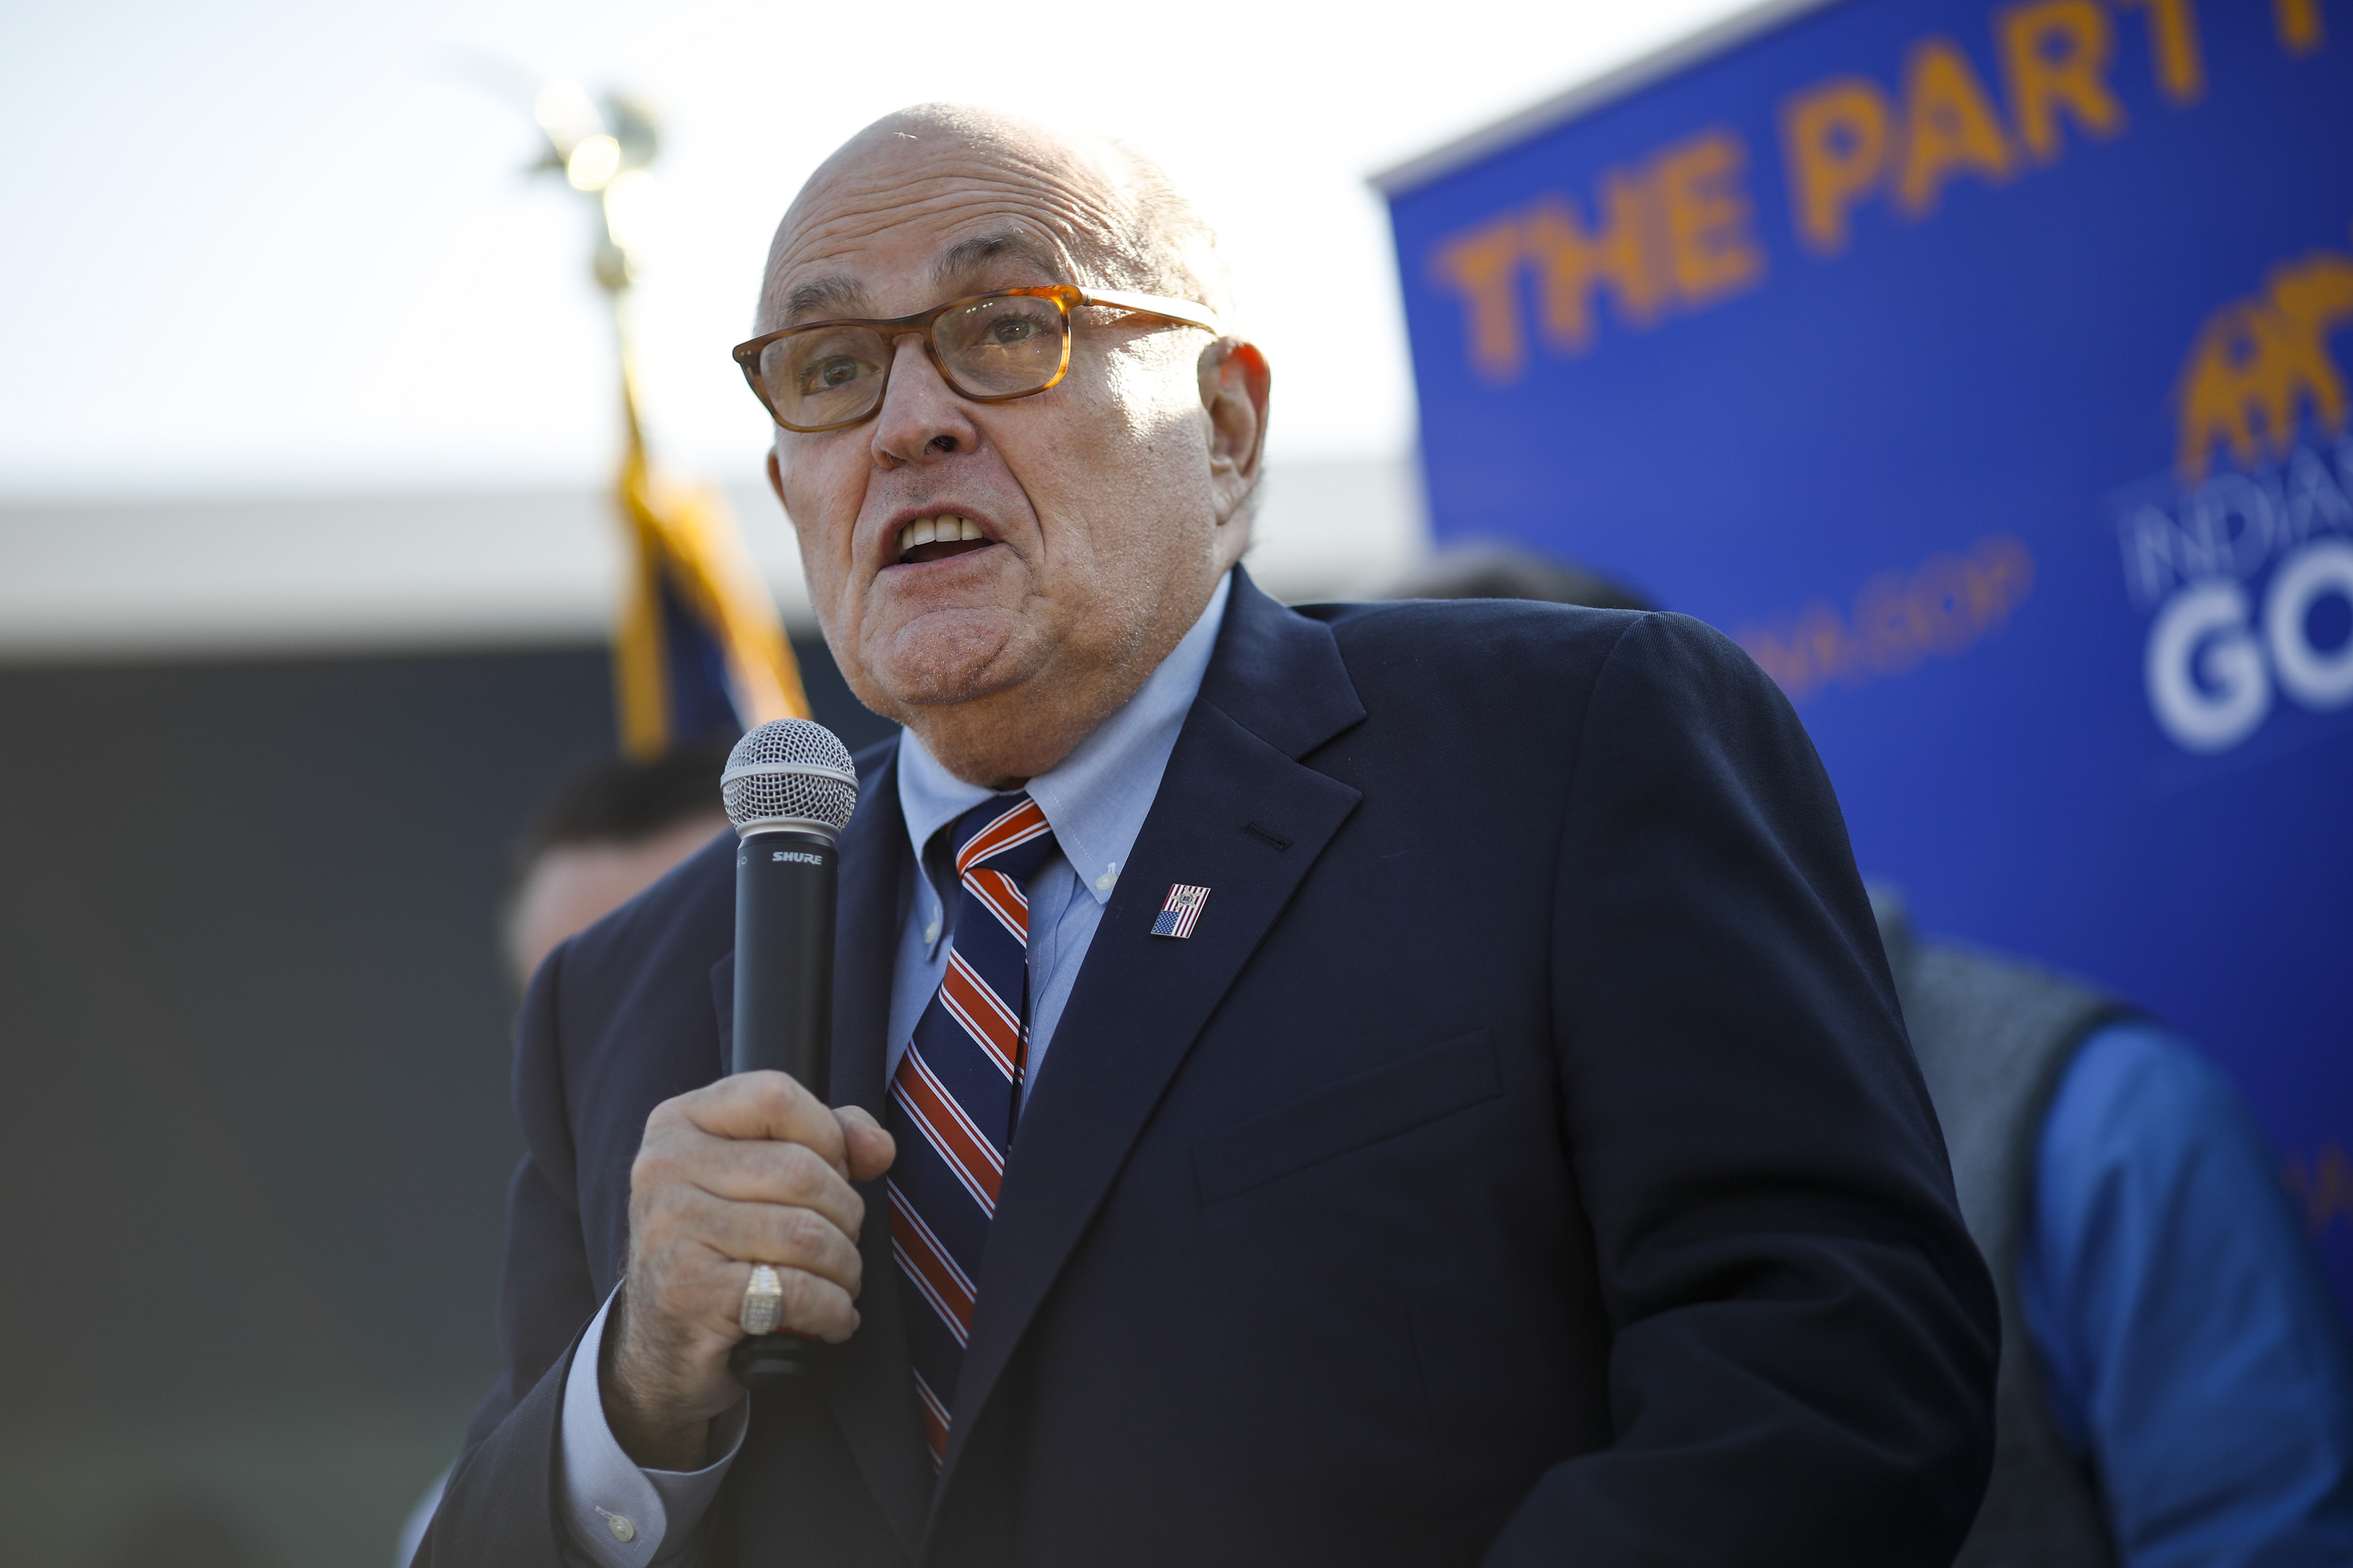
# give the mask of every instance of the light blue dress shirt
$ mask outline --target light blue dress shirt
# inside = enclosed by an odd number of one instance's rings
[[[2086,1041],[2063,1078],[2039,1138],[2034,1203],[2021,1250],[2021,1301],[2060,1435],[2097,1474],[2122,1568],[2339,1568],[2353,1563],[2353,1356],[2343,1321],[2267,1147],[2226,1079],[2187,1044],[2146,1021],[2110,1025]]]
[[[1134,696],[1058,763],[1026,786],[1054,830],[1056,847],[1029,886],[1030,1039],[1024,1100],[1036,1082],[1097,924],[1155,796],[1174,745],[1208,668],[1229,595],[1231,574],[1221,579],[1198,620]],[[680,1560],[740,1447],[748,1414],[744,1401],[714,1423],[710,1444],[722,1457],[691,1473],[642,1469],[623,1452],[604,1416],[597,1373],[610,1297],[584,1334],[565,1384],[558,1447],[568,1524],[575,1546],[601,1568],[656,1568]],[[911,732],[902,731],[898,759],[899,803],[913,852],[901,902],[908,909],[892,972],[887,1070],[893,1073],[914,1026],[945,973],[955,900],[953,867],[932,840],[966,811],[998,792],[965,783],[947,772]]]
[[[1057,853],[1048,858],[1029,886],[1030,1044],[1022,1095],[1033,1089],[1097,923],[1156,794],[1169,756],[1208,667],[1229,591],[1230,576],[1221,579],[1199,620],[1134,697],[1087,737],[1067,758],[1027,785],[1054,831]],[[913,1032],[945,973],[957,890],[944,839],[933,840],[964,814],[998,792],[965,783],[947,772],[910,731],[902,731],[898,760],[898,793],[913,855],[902,898],[913,897],[894,966],[886,1069],[893,1074]]]

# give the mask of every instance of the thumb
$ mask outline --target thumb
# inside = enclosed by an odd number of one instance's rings
[[[836,1109],[835,1113],[841,1126],[851,1180],[861,1183],[877,1179],[890,1168],[895,1158],[895,1141],[863,1108],[851,1106]]]

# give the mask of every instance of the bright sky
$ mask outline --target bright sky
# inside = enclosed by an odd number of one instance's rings
[[[399,4],[11,0],[0,16],[0,89],[12,137],[0,178],[0,495],[373,489],[589,482],[604,476],[617,436],[603,300],[586,274],[591,204],[550,176],[525,177],[541,142],[526,108],[531,85],[557,77],[633,91],[663,117],[659,202],[637,292],[646,396],[659,458],[708,478],[742,478],[764,450],[766,426],[725,351],[744,335],[769,232],[804,174],[851,130],[903,102],[956,98],[1061,117],[1111,132],[1157,156],[1210,213],[1238,268],[1243,328],[1267,346],[1277,374],[1271,453],[1278,460],[1398,454],[1412,443],[1413,399],[1384,208],[1364,177],[1746,6],[1746,0],[1458,0],[1450,5],[1261,3],[1176,8],[769,4],[706,0],[622,6],[605,0],[405,0]]]

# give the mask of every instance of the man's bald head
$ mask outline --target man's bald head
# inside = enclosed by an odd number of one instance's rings
[[[1232,284],[1211,227],[1156,163],[1126,146],[1098,135],[976,106],[931,102],[887,114],[850,137],[809,176],[781,222],[770,249],[754,331],[769,331],[797,320],[851,311],[822,278],[786,282],[787,272],[890,221],[974,198],[979,189],[1001,184],[1026,212],[1020,227],[1043,233],[1003,235],[1009,243],[1042,239],[1067,281],[1194,300],[1230,320]],[[1021,193],[1043,199],[1018,203]]]

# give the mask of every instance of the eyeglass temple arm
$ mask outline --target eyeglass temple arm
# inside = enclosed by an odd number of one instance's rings
[[[1175,321],[1201,328],[1215,336],[1224,335],[1218,313],[1197,302],[1117,290],[1081,289],[1083,303],[1155,314]]]

